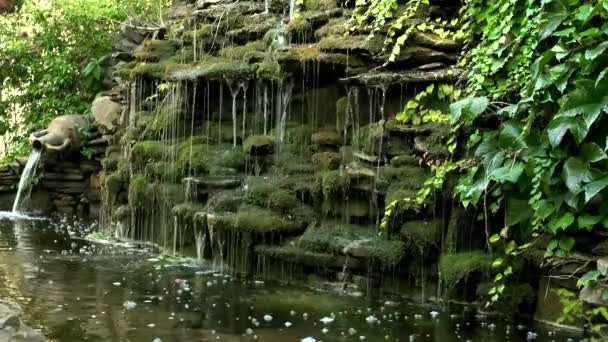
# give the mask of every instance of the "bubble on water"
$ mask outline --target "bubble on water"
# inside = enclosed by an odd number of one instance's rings
[[[137,303],[133,301],[126,301],[123,303],[123,307],[127,310],[130,310],[135,308],[137,305]]]
[[[362,335],[363,336],[359,336],[359,339],[362,341],[366,339],[366,337]]]
[[[538,336],[538,334],[534,332],[530,331],[528,331],[526,336],[526,340],[530,341],[532,340],[536,340]]]
[[[296,311],[292,310],[291,309],[290,314],[291,316],[295,316],[296,315]]]
[[[154,328],[155,326],[155,324],[153,323],[151,323],[147,325],[149,328]]]
[[[162,342],[162,340],[161,339],[157,337],[158,338],[154,338],[152,342]]]
[[[308,313],[303,313],[302,317],[303,317],[304,320],[307,320],[309,317]]]
[[[378,322],[378,320],[375,316],[371,315],[367,317],[366,318],[366,322],[369,324],[373,324]]]
[[[430,314],[433,319],[437,318],[439,314],[439,312],[435,311],[431,311]]]
[[[302,342],[317,342],[317,340],[312,337],[307,337],[300,340]]]
[[[323,323],[324,324],[328,324],[334,322],[335,319],[332,317],[324,317],[319,320],[319,321]]]
[[[284,323],[285,327],[288,328],[292,326],[292,323],[288,321]]]
[[[273,318],[272,316],[267,314],[268,315],[264,315],[263,319],[265,320],[263,321],[270,322],[274,319]]]
[[[115,286],[121,286],[121,283],[119,282],[118,282],[111,283]]]
[[[246,330],[246,334],[248,335],[252,335],[254,332],[254,330],[250,328],[247,328]]]
[[[350,334],[351,336],[356,334],[357,332],[357,330],[351,327],[351,328],[348,329],[349,336]]]
[[[322,331],[323,334],[327,334],[329,331],[329,329],[327,328],[323,328]]]

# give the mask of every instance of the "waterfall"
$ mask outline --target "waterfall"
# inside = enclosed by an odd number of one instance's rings
[[[292,18],[295,11],[295,0],[290,0],[289,12],[289,16],[290,20]]]
[[[30,154],[24,169],[21,176],[17,193],[13,206],[12,211],[14,213],[19,213],[23,208],[24,203],[29,199],[31,193],[32,187],[32,181],[40,159],[42,151],[40,150],[33,150]]]

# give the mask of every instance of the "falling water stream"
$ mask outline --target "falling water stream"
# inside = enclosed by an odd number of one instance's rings
[[[24,209],[24,205],[30,197],[31,192],[33,183],[33,179],[43,150],[34,149],[31,153],[27,161],[21,176],[19,184],[18,189],[12,209],[12,213],[20,213]]]

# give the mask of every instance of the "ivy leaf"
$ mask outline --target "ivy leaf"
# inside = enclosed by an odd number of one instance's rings
[[[604,42],[599,44],[595,47],[591,49],[587,49],[585,53],[585,58],[588,60],[592,60],[596,58],[604,52],[608,47],[608,40]]]
[[[533,212],[527,200],[516,199],[509,196],[506,201],[505,218],[505,226],[511,226],[529,219],[532,216]]]
[[[575,18],[580,21],[586,21],[590,18],[594,8],[591,4],[586,4],[581,6],[577,9],[575,14]]]
[[[595,84],[596,88],[601,80],[602,81],[608,72],[608,67],[607,67],[601,71],[598,76],[596,80]]]
[[[502,146],[504,148],[511,148],[517,150],[525,148],[526,146],[521,134],[523,130],[522,125],[520,122],[514,120],[510,120],[505,122],[499,136],[499,146]]]
[[[555,234],[556,233],[560,230],[564,230],[571,226],[574,222],[574,218],[573,214],[568,212],[558,218],[556,217],[551,220],[550,221],[547,226],[547,227],[551,232]]]
[[[572,237],[561,237],[559,241],[559,248],[567,252],[570,252],[573,247],[575,243],[575,239]]]
[[[522,173],[524,169],[523,163],[519,162],[512,166],[508,165],[495,169],[491,172],[490,177],[491,178],[500,183],[508,182],[512,183],[516,183]]]
[[[581,150],[580,157],[584,160],[591,163],[600,161],[608,158],[608,155],[595,143],[587,143],[582,146]]]
[[[499,234],[494,234],[490,237],[489,241],[492,243],[495,243],[499,241],[501,238]]]
[[[582,215],[577,218],[577,222],[579,229],[584,229],[591,230],[592,227],[599,223],[602,219],[602,217],[600,216]]]
[[[569,12],[567,4],[564,0],[559,0],[551,3],[551,7],[548,9],[547,14],[548,12],[547,18],[544,18],[543,22],[545,22],[540,31],[540,40],[543,40],[547,38],[557,29],[564,19],[568,18]]]
[[[571,157],[564,163],[562,174],[562,178],[566,184],[569,190],[573,193],[577,193],[581,188],[583,184],[592,180],[592,175],[588,164],[582,160],[576,157]]]
[[[462,119],[467,122],[471,122],[478,116],[485,111],[489,103],[488,98],[484,97],[469,97],[456,102],[455,102],[450,105],[450,110],[452,117],[452,122],[456,122]]]
[[[558,146],[567,132],[570,131],[574,137],[578,144],[584,139],[588,132],[587,128],[583,122],[582,118],[561,116],[555,116],[550,122],[548,128],[548,136],[550,144],[554,147]]]
[[[597,271],[590,271],[586,273],[577,281],[577,288],[581,288],[587,285],[592,282],[596,281],[599,279],[600,273]]]
[[[596,88],[593,81],[587,79],[576,81],[576,87],[573,91],[569,92],[562,104],[560,111],[555,115],[560,116],[574,116],[579,114],[583,114],[584,121],[588,129],[595,122],[601,113],[608,105],[608,81],[605,80],[600,82]]]
[[[586,185],[584,189],[585,195],[585,202],[589,202],[594,196],[608,186],[608,176],[601,179],[591,182]]]

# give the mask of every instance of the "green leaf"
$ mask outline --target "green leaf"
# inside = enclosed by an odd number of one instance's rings
[[[514,120],[510,120],[503,123],[502,128],[499,135],[499,146],[505,149],[510,148],[516,150],[522,149],[526,147],[525,143],[522,136],[523,128],[521,122]]]
[[[494,268],[498,267],[502,265],[504,261],[503,258],[499,258],[501,257],[497,258],[493,261],[492,266]]]
[[[582,118],[575,117],[561,116],[555,116],[550,122],[548,128],[548,136],[550,144],[554,147],[558,146],[567,132],[570,131],[574,137],[579,144],[586,136],[588,132],[588,129],[584,123]]]
[[[575,239],[572,237],[561,237],[559,241],[559,248],[567,252],[570,252],[573,247],[575,243]]]
[[[577,281],[577,288],[581,288],[587,285],[592,282],[596,281],[599,279],[600,273],[597,271],[590,271],[586,273]]]
[[[600,82],[597,87],[594,85],[594,81],[587,79],[576,81],[576,88],[568,94],[563,102],[559,112],[555,116],[574,116],[582,113],[587,129],[594,123],[601,113],[608,105],[608,81],[605,80]]]
[[[518,199],[511,197],[507,197],[506,201],[505,224],[507,226],[512,226],[518,223],[528,220],[532,216],[533,212],[527,200]]]
[[[608,176],[605,177],[601,179],[597,180],[596,180],[587,184],[584,189],[585,195],[585,202],[589,202],[593,197],[601,191],[608,186]]]
[[[596,80],[595,84],[596,88],[601,80],[602,81],[608,72],[608,67],[606,67],[600,72]]]
[[[575,12],[575,18],[580,21],[586,21],[590,18],[594,8],[591,4],[587,4],[580,6]]]
[[[597,224],[602,220],[602,216],[580,215],[577,219],[577,224],[579,228],[580,229],[584,229],[591,230],[591,228]]]
[[[608,158],[608,155],[595,143],[585,143],[581,148],[580,157],[584,160],[588,162],[597,162]]]
[[[576,157],[570,157],[565,163],[563,167],[562,174],[562,178],[566,184],[569,190],[573,193],[577,193],[582,187],[583,183],[586,183],[592,180],[592,175],[590,171],[588,163]]]
[[[513,269],[512,266],[508,266],[504,271],[503,274],[506,276],[511,275],[513,273]]]
[[[542,19],[544,23],[540,30],[540,40],[543,40],[547,38],[559,27],[563,20],[567,18],[570,13],[567,3],[563,0],[556,1],[552,1],[546,13],[548,13],[547,17]]]
[[[547,246],[546,250],[550,252],[554,251],[558,246],[558,240],[554,239],[553,239],[551,240],[550,240]]]
[[[489,241],[492,243],[495,243],[499,241],[501,238],[499,234],[494,234],[490,237]]]
[[[522,173],[524,169],[523,163],[519,162],[512,166],[511,165],[505,166],[495,169],[491,172],[490,177],[494,180],[501,183],[508,182],[512,183],[516,183]]]
[[[488,98],[484,97],[469,97],[450,104],[450,110],[452,117],[452,122],[456,122],[462,119],[466,122],[471,122],[478,116],[485,111],[489,103]]]
[[[568,212],[558,218],[556,217],[551,220],[548,224],[547,227],[551,232],[555,234],[556,233],[560,230],[563,230],[571,226],[574,222],[574,218],[573,214]]]
[[[605,51],[608,47],[608,40],[604,42],[599,44],[593,48],[591,49],[587,49],[585,53],[585,58],[589,60],[592,60],[596,58]]]

